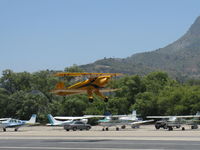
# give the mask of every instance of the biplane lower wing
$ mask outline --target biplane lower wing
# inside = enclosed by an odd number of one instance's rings
[[[72,89],[54,89],[56,90],[52,90],[51,93],[52,93],[63,96],[70,95],[80,94],[84,94],[87,93],[87,90]],[[119,90],[120,89],[102,89],[98,91],[103,93],[107,92],[111,92]]]
[[[52,90],[51,93],[52,93],[63,96],[69,95],[73,95],[86,93],[86,91],[84,90],[73,90],[75,89],[71,90],[69,90],[61,89],[63,90],[59,89],[55,89],[57,90]]]

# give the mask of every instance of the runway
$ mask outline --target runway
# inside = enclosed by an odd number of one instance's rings
[[[189,130],[182,131],[177,129],[174,131],[159,130],[155,130],[152,125],[146,125],[148,126],[143,126],[139,129],[134,129],[128,128],[123,131],[115,131],[115,128],[111,128],[110,131],[101,131],[101,127],[93,127],[91,131],[71,131],[67,132],[61,127],[46,127],[42,126],[36,127],[28,127],[20,128],[19,132],[14,132],[13,129],[8,129],[7,132],[0,132],[0,149],[5,150],[17,150],[21,149],[42,150],[52,149],[59,150],[96,150],[128,150],[132,149],[135,150],[140,149],[144,149],[148,150],[155,149],[159,150],[164,149],[193,149],[197,150],[200,146],[200,130]]]
[[[164,149],[186,149],[184,150],[193,149],[199,149],[200,145],[200,143],[198,142],[186,141],[188,142],[182,141],[158,141],[150,140],[152,141],[140,140],[82,140],[84,139],[76,140],[45,140],[41,139],[41,140],[37,139],[31,140],[21,139],[15,140],[1,140],[0,143],[0,149],[8,150],[11,149],[13,150],[24,149],[44,150],[49,149],[61,150],[64,149],[69,150],[67,149],[74,150],[116,150],[145,149],[149,150],[151,149],[155,149],[159,150]]]

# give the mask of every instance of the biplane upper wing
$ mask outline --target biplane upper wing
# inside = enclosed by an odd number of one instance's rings
[[[74,72],[72,73],[64,72],[59,72],[61,73],[56,73],[54,76],[62,77],[67,76],[85,76],[83,75],[88,76],[86,75],[93,76],[101,76],[105,75],[116,76],[120,76],[123,74],[119,73],[80,73],[76,72],[78,73]]]

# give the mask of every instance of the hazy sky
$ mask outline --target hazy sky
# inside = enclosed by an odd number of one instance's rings
[[[48,69],[61,70],[74,64],[80,65],[94,62],[105,57],[124,58],[136,53],[153,50],[163,47],[176,40],[186,32],[190,26],[200,14],[200,0],[0,0],[0,71],[7,69],[11,69],[16,72],[26,71],[31,72]]]

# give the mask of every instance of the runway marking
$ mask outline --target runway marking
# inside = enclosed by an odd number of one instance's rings
[[[45,149],[49,150],[47,149],[62,150],[142,150],[140,149],[132,149],[134,148],[128,149],[114,148],[76,148],[70,147],[72,148],[58,147],[0,147],[0,149],[40,149],[47,150]],[[154,149],[144,149],[147,150],[156,150]],[[162,149],[155,149],[158,150],[164,150]]]

